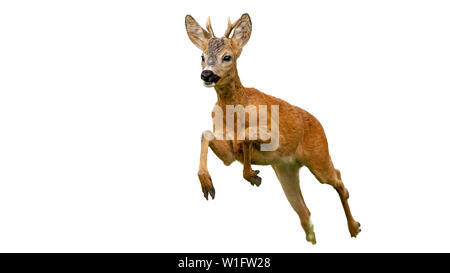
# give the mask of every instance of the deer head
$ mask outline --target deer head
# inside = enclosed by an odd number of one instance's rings
[[[209,16],[206,25],[207,30],[203,29],[195,20],[192,16],[187,15],[185,21],[187,33],[192,43],[202,50],[202,67],[201,78],[206,87],[211,87],[215,86],[226,85],[233,81],[237,75],[237,71],[236,62],[241,53],[242,49],[249,39],[251,34],[252,24],[248,14],[243,14],[233,25],[228,17],[228,26],[223,37],[219,38],[215,36],[211,26]],[[228,38],[233,30],[234,30],[232,37]]]

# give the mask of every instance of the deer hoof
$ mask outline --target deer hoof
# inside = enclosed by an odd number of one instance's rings
[[[359,222],[353,221],[353,223],[349,223],[349,225],[348,225],[351,236],[351,237],[355,237],[355,239],[360,232],[361,232],[361,228],[360,228],[361,226]]]
[[[215,197],[215,191],[214,187],[212,183],[212,180],[208,172],[206,171],[199,171],[198,176],[202,187],[202,191],[204,196],[206,199],[207,201],[210,195],[213,200]]]
[[[251,183],[251,185],[253,185],[260,186],[261,184],[262,178],[257,175],[259,172],[259,170],[250,170],[250,173],[244,176],[245,179]]]
[[[314,230],[314,226],[310,220],[309,224],[306,234],[306,239],[307,241],[312,243],[314,246],[316,243],[316,238]]]
[[[314,245],[316,244],[316,239],[314,231],[313,231],[306,236],[306,240]]]
[[[209,187],[211,188],[202,189],[203,191],[204,196],[206,199],[207,201],[208,199],[208,195],[210,195],[212,199],[212,201],[215,197],[215,191],[214,187]]]

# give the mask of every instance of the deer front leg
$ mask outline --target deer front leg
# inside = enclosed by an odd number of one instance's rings
[[[257,170],[253,170],[251,167],[251,155],[253,146],[253,142],[249,141],[244,141],[243,148],[243,166],[244,164],[243,173],[243,177],[253,185],[260,186],[261,182],[261,177],[258,176],[259,171]]]
[[[215,197],[215,190],[213,186],[211,178],[207,168],[207,159],[208,147],[210,147],[217,156],[223,161],[225,165],[229,165],[235,160],[233,152],[229,141],[221,140],[216,140],[212,132],[206,131],[202,133],[201,148],[200,164],[199,168],[198,175],[201,185],[204,196],[208,201],[209,194],[213,200]]]

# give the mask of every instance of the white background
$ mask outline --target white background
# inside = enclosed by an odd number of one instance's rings
[[[32,251],[183,252],[206,251],[299,252],[450,251],[449,113],[450,69],[450,4],[446,1],[247,1],[223,1],[26,1],[2,1],[0,5],[0,251],[28,252]],[[306,242],[298,217],[290,207],[271,168],[257,165],[263,179],[261,187],[253,187],[242,178],[242,166],[237,162],[226,168],[210,150],[209,168],[216,190],[216,200],[205,201],[197,176],[201,131],[211,128],[210,112],[216,100],[215,90],[203,88],[200,78],[200,52],[189,40],[184,29],[184,16],[191,13],[203,26],[209,14],[216,34],[224,33],[227,15],[235,20],[244,12],[250,13],[254,31],[237,65],[243,84],[284,99],[311,112],[321,121],[327,134],[333,160],[350,192],[350,205],[356,220],[363,225],[358,239],[350,238],[338,195],[332,187],[318,183],[306,168],[301,170],[301,186],[314,223],[318,243],[315,247]]]

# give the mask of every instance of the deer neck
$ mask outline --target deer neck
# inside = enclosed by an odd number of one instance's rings
[[[240,104],[245,106],[247,102],[247,97],[245,91],[245,89],[241,83],[236,71],[236,74],[232,81],[226,84],[220,86],[216,86],[215,89],[217,94],[218,100],[218,104],[223,107],[227,105],[236,105]]]

